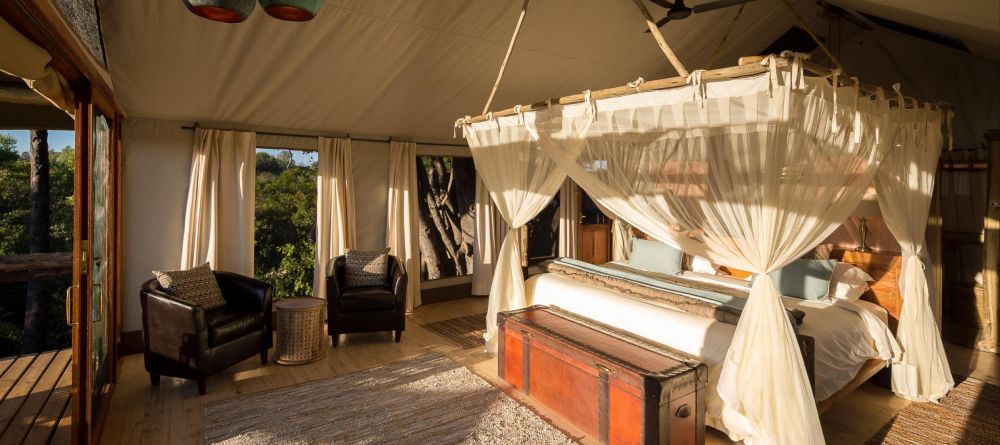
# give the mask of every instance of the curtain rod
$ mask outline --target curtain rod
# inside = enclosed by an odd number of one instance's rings
[[[383,143],[388,143],[394,140],[391,137],[386,139],[360,138],[351,137],[350,134],[344,134],[323,136],[277,132],[257,131],[252,132],[261,135],[275,136],[298,137],[311,138],[320,137],[345,138],[357,141]],[[468,144],[446,143],[441,143],[426,141],[404,141],[400,140],[400,142],[412,142],[418,145],[423,145],[453,147],[468,148]],[[215,129],[225,131],[249,131],[247,130],[229,129],[209,127],[203,127],[196,124],[193,126],[181,126],[180,128],[184,130],[194,130],[198,128],[211,129]]]

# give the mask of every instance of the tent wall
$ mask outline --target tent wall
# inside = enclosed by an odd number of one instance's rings
[[[145,120],[128,120],[123,127],[124,167],[123,181],[124,197],[124,291],[122,297],[124,332],[141,330],[139,290],[142,283],[152,277],[151,271],[155,269],[176,269],[180,262],[185,211],[193,145],[193,131],[181,130],[181,122]]]
[[[954,110],[954,147],[959,148],[977,147],[982,143],[984,132],[996,127],[1000,119],[1000,83],[996,82],[1000,75],[1000,63],[978,57],[960,50],[884,29],[877,28],[872,31],[862,32],[839,48],[840,60],[846,72],[871,84],[883,86],[887,90],[894,83],[901,83],[903,93],[923,100],[942,101],[950,103]],[[817,51],[813,53],[814,59],[823,60]]]
[[[141,315],[138,297],[140,285],[150,277],[153,269],[175,269],[179,266],[194,132],[180,128],[192,122],[144,119],[132,119],[123,128],[125,209],[125,252],[127,259],[124,274],[124,332],[141,330]],[[352,145],[353,168],[356,188],[357,249],[376,249],[385,247],[388,177],[389,143],[353,140]],[[257,140],[258,147],[316,150],[316,139],[312,137],[280,136],[259,134]],[[471,156],[467,148],[419,145],[418,155]]]

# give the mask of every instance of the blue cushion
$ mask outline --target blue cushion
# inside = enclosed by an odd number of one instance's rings
[[[833,271],[838,261],[833,259],[824,260],[798,259],[778,270],[768,274],[774,281],[782,295],[808,300],[826,300],[829,290],[829,285]]]
[[[630,254],[629,263],[632,267],[648,271],[674,275],[681,273],[681,264],[683,255],[682,251],[669,245],[656,241],[652,241],[635,238],[632,238],[632,246]]]

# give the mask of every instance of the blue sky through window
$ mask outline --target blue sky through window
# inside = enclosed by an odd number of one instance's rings
[[[49,146],[50,151],[60,151],[67,146],[72,147],[75,145],[75,135],[73,131],[59,130],[50,130],[48,138]],[[29,130],[0,130],[1,133],[13,135],[16,141],[17,151],[22,153],[30,151]]]

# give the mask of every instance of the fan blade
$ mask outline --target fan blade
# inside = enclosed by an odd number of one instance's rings
[[[656,22],[656,24],[657,28],[661,28],[672,19],[668,18],[670,17],[664,17],[664,18]],[[650,33],[650,31],[648,28],[643,32],[646,33]]]
[[[650,2],[655,4],[665,9],[669,9],[674,6],[674,3],[670,1],[664,0],[649,0]]]
[[[693,13],[701,13],[714,10],[728,7],[750,2],[755,0],[718,0],[718,1],[702,4],[691,7]]]

